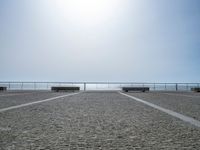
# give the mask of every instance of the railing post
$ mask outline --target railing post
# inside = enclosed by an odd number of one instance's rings
[[[165,92],[167,90],[166,86],[166,82],[165,85]]]
[[[10,81],[8,86],[9,88],[10,91]]]
[[[36,83],[34,81],[34,90],[36,90]]]
[[[21,84],[21,90],[23,90],[23,81]]]
[[[176,91],[178,91],[178,84],[176,82],[175,87],[176,85]]]
[[[86,91],[86,83],[84,83],[84,91]]]
[[[189,89],[188,82],[186,85],[186,89],[188,92]]]
[[[154,84],[154,92],[156,90],[155,83]]]

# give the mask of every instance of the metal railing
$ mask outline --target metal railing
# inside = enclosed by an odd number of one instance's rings
[[[200,83],[160,83],[134,82],[21,82],[3,81],[5,82],[0,82],[0,86],[4,86],[7,87],[8,90],[50,90],[52,86],[79,86],[81,90],[85,90],[83,91],[90,90],[120,90],[122,86],[143,87],[149,87],[151,91],[189,91],[194,87],[200,87]]]

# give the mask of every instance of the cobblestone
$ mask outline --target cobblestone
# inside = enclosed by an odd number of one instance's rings
[[[28,92],[29,91],[25,92],[20,91],[18,92],[6,92],[6,94],[2,94],[3,95],[5,96],[1,96],[1,94],[0,95],[0,109],[3,108],[4,108],[8,107],[22,104],[36,101],[58,96],[66,94],[67,93],[63,93],[59,92],[60,93],[53,92],[49,92],[45,91],[41,92],[34,92],[36,91]]]
[[[197,150],[200,146],[200,129],[147,106],[126,97],[116,92],[86,92],[78,95],[67,97],[63,99],[58,99],[53,101],[30,106],[6,112],[0,113],[0,127],[4,128],[8,128],[11,130],[0,130],[0,149],[4,150],[15,149],[21,150],[32,149],[36,150],[47,149],[80,150],[78,149],[93,150],[99,149],[108,150],[117,150],[156,149],[192,149]]]
[[[158,92],[151,92],[149,93],[130,93],[128,94],[139,98],[140,98],[144,100],[158,105],[165,108],[178,112],[182,114],[193,118],[200,121],[200,93],[186,92],[179,93],[181,92],[175,93],[175,92],[164,94],[166,93]]]

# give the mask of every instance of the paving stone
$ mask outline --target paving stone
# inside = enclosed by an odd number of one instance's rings
[[[23,149],[21,150],[32,149],[36,150],[43,149],[48,149],[52,150],[57,149],[69,150],[90,149],[116,150],[141,149],[147,150],[148,149],[192,149],[197,150],[200,146],[200,129],[196,127],[170,116],[164,113],[149,107],[117,93],[101,92],[86,92],[78,95],[67,97],[66,98],[21,108],[2,113],[0,113],[0,128],[8,128],[11,130],[5,131],[0,130],[0,145],[2,150],[15,149]]]

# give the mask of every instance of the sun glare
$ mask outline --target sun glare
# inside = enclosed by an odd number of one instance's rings
[[[75,22],[88,25],[89,24],[97,24],[102,23],[107,20],[115,14],[117,9],[119,6],[119,0],[56,0],[56,6],[61,14],[62,15],[67,19],[71,21],[75,21]]]

